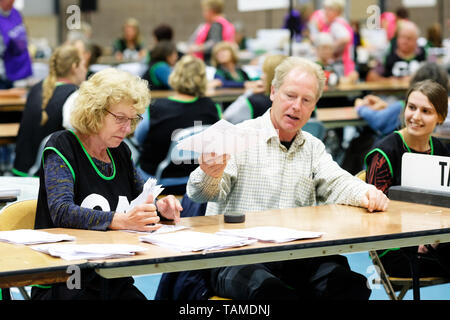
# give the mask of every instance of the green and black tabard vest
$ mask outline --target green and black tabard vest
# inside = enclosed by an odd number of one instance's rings
[[[272,102],[269,97],[269,96],[263,93],[259,93],[257,94],[253,94],[247,97],[246,100],[248,106],[250,110],[251,115],[251,119],[257,118],[258,117],[262,115],[271,107],[272,103]]]
[[[398,130],[393,132],[374,145],[373,149],[366,154],[365,161],[366,167],[376,152],[380,153],[387,161],[393,181],[393,186],[401,185],[401,171],[402,157],[405,152],[411,152],[418,153],[417,151],[411,150],[404,140],[402,135]],[[445,145],[438,139],[430,136],[431,155],[448,156],[449,152]]]
[[[42,80],[32,88],[28,95],[20,126],[16,143],[16,155],[13,167],[13,174],[20,176],[29,176],[28,171],[34,164],[39,148],[41,142],[48,134],[64,129],[62,125],[63,121],[63,116],[62,112],[64,103],[67,99],[78,87],[73,84],[57,83],[53,94],[45,110],[48,116],[48,120],[45,124],[41,126],[42,104]],[[29,175],[37,175],[37,172],[33,172]]]
[[[134,173],[130,150],[123,141],[117,148],[108,148],[107,151],[111,160],[112,166],[112,172],[110,176],[105,176],[100,172],[74,132],[65,130],[54,133],[47,143],[43,153],[42,168],[44,164],[46,156],[49,152],[56,152],[66,164],[71,171],[74,185],[74,203],[82,207],[106,211],[125,212],[128,210],[130,202],[137,197],[142,190],[136,190],[134,183]],[[53,224],[47,202],[47,196],[45,184],[44,170],[41,170],[39,191],[35,225],[35,229],[58,227]]]

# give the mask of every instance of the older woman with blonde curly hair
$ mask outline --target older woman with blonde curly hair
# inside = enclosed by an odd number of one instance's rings
[[[169,78],[170,86],[175,90],[175,94],[165,99],[159,99],[153,102],[144,116],[144,120],[136,130],[135,136],[141,146],[141,154],[139,163],[142,174],[147,177],[155,175],[158,164],[166,157],[171,143],[172,134],[175,130],[194,126],[194,121],[199,121],[203,124],[213,124],[221,118],[221,108],[205,95],[207,88],[207,82],[205,65],[202,60],[191,55],[184,55],[177,63]],[[196,166],[192,164],[182,164],[176,165],[172,163],[164,172],[164,176],[171,178],[187,177]],[[171,184],[174,180],[166,180],[159,183]]]
[[[131,207],[129,203],[141,193],[145,182],[137,172],[132,161],[130,150],[123,141],[125,137],[132,133],[151,98],[146,82],[126,72],[110,68],[95,74],[81,85],[71,118],[74,129],[55,132],[47,142],[42,157],[42,166],[35,225],[35,229],[61,227],[97,230],[118,229],[130,229],[138,231],[151,231],[159,228],[159,214],[164,218],[178,220],[181,206],[176,197],[168,196],[155,203],[151,195],[144,203]],[[57,284],[47,288],[34,287],[32,291],[32,299],[95,299],[100,297],[100,282],[106,281],[109,288],[109,299],[145,299],[144,295],[134,286],[132,277],[112,280],[103,280],[92,271],[83,271],[81,289],[68,290],[65,284]]]

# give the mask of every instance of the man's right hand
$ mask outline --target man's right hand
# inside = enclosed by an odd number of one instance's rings
[[[198,160],[200,164],[200,168],[208,175],[214,178],[217,178],[221,177],[226,167],[227,163],[230,158],[229,154],[218,155],[214,153],[204,153],[200,156]]]

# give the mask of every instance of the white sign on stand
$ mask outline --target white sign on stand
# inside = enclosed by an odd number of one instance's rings
[[[401,184],[402,186],[419,188],[429,190],[448,192],[450,192],[450,157],[411,153],[404,153],[402,157],[402,165]]]
[[[254,11],[274,9],[279,9],[288,8],[289,6],[289,0],[238,0],[237,4],[238,10],[238,11],[242,12],[247,11]]]
[[[403,0],[402,2],[403,6],[407,8],[424,7],[435,7],[436,5],[436,0]]]

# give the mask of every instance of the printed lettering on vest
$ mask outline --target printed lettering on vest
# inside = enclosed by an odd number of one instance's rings
[[[110,205],[107,199],[101,195],[95,193],[91,193],[93,194],[88,195],[82,202],[80,206],[84,208],[93,209],[98,206],[102,211],[111,211],[110,206]],[[126,213],[129,209],[130,208],[130,204],[126,196],[119,196],[117,207],[115,211],[115,212],[122,213]]]

